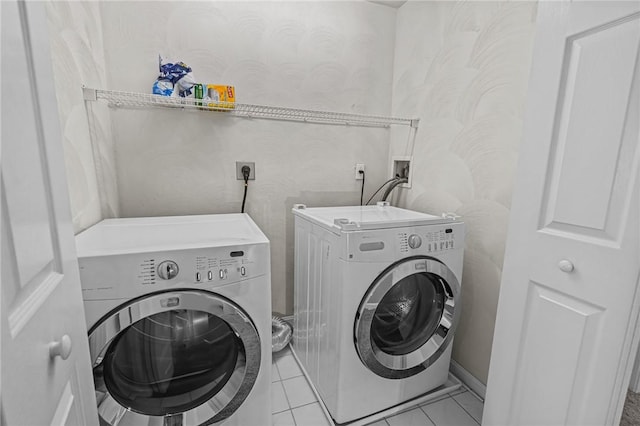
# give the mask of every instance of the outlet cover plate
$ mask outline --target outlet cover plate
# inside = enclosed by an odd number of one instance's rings
[[[249,181],[250,180],[255,180],[255,162],[237,161],[236,162],[236,176],[237,180],[244,180],[244,177],[242,173],[242,167],[246,165],[250,167]]]

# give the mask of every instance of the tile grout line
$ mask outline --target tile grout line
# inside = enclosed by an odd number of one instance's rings
[[[289,412],[294,423],[294,426],[297,426],[297,423],[294,416],[292,412],[292,410],[285,410],[277,413],[273,413],[272,416],[272,423],[273,421],[273,416],[275,416],[277,414],[281,414],[287,412]]]
[[[314,403],[318,403],[319,402],[316,398],[315,394],[313,395],[314,399],[314,401],[307,403],[294,407],[292,405],[288,399],[288,395],[283,383],[283,389],[291,410]],[[300,376],[296,376],[285,380],[282,380],[282,382],[295,379],[299,377],[303,377],[305,380],[305,384],[309,385],[308,384],[308,381],[304,375]]]
[[[453,397],[451,397],[456,404],[462,408],[464,412],[465,412],[473,419],[476,424],[480,425],[480,424],[470,412],[461,404]],[[462,395],[461,393],[460,395]]]
[[[295,417],[293,414],[293,409],[302,407],[313,404],[319,402],[316,400],[310,403],[304,404],[296,407],[292,407],[288,397],[287,392],[285,388],[283,382],[286,380],[290,380],[299,377],[304,377],[304,373],[300,372],[302,374],[285,379],[283,379],[279,371],[279,369],[276,364],[280,378],[280,381],[284,392],[287,403],[289,406],[289,410],[287,410],[291,413],[291,417],[293,420],[295,425],[297,426],[297,422]],[[297,365],[298,365],[297,361],[293,355],[292,356]],[[286,356],[288,355],[283,355]],[[306,381],[306,376],[305,379]]]
[[[318,401],[315,401],[301,405],[297,407],[295,407],[296,409],[299,408],[307,406],[318,403]],[[290,410],[293,411],[293,409]]]
[[[317,401],[316,401],[302,405],[298,407],[295,409],[303,407],[317,403],[319,402]],[[293,418],[294,422],[295,425],[297,426],[297,422],[294,415],[293,414],[293,409],[291,409],[291,417]]]
[[[286,390],[282,382],[282,380],[280,383],[282,387],[285,398],[287,402],[287,404],[289,408],[290,411],[291,409],[291,404],[288,397]],[[295,423],[295,418],[294,421]]]
[[[423,408],[423,406],[419,406],[418,408],[426,415],[429,420],[434,426],[438,426],[434,420],[430,418],[430,417]]]

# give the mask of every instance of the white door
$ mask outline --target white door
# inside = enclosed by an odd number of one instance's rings
[[[39,2],[19,3],[13,0],[1,3],[1,109],[2,127],[1,212],[2,216],[1,279],[1,387],[2,421],[5,425],[98,425],[83,306],[64,168],[63,155],[48,40],[44,4]]]
[[[580,2],[540,2],[523,144],[513,203],[495,331],[483,425],[617,425],[633,358],[629,356],[637,344],[638,287],[640,268],[640,187],[638,171],[640,156],[640,66],[638,62],[640,41],[640,2]]]

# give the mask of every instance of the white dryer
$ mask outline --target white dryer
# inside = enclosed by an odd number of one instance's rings
[[[227,425],[270,425],[271,307],[269,241],[246,213],[218,215],[116,219],[105,220],[78,235],[76,239],[98,408],[101,425],[117,426],[150,425],[166,426]]]
[[[422,395],[444,384],[447,380],[454,332],[460,317],[460,286],[463,262],[464,224],[455,218],[444,218],[392,207],[385,203],[374,206],[307,208],[302,205],[295,206],[294,342],[294,350],[336,423],[346,423],[374,414]]]

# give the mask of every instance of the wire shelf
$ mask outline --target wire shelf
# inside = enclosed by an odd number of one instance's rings
[[[373,127],[388,127],[392,125],[403,125],[417,128],[419,119],[415,119],[335,112],[237,103],[209,102],[205,100],[190,98],[170,97],[141,93],[94,89],[83,87],[85,101],[102,101],[107,102],[109,106],[119,108],[145,108],[150,107],[169,108],[211,112],[239,117],[281,120],[285,121],[308,122],[320,124],[334,124]]]

